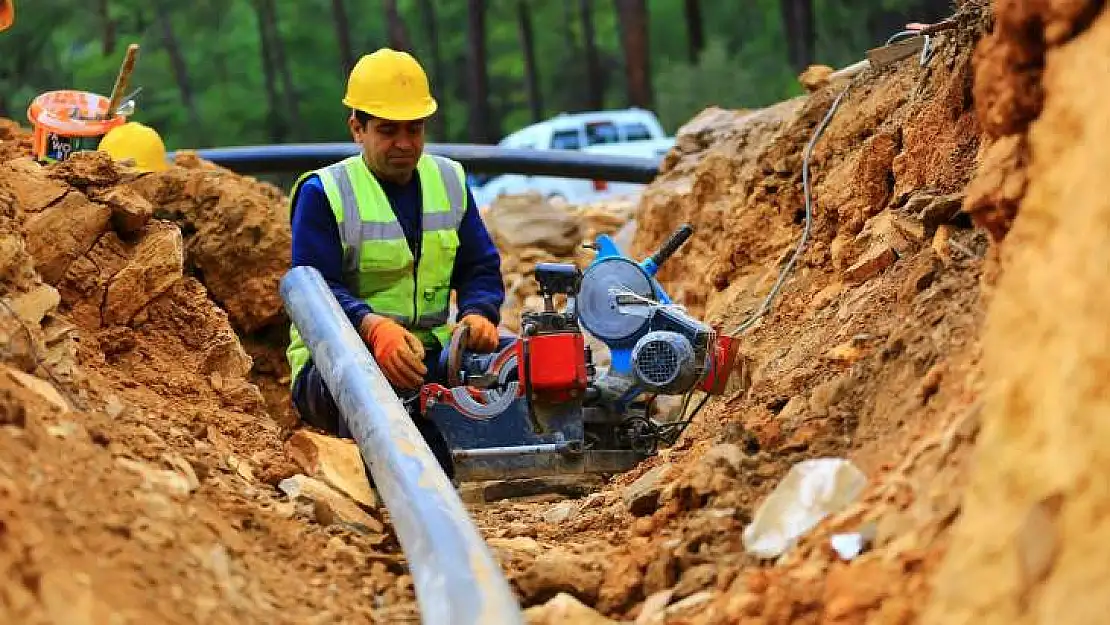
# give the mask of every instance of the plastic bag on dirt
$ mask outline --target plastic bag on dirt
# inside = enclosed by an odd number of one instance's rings
[[[867,477],[848,460],[832,458],[806,460],[795,465],[757,510],[751,523],[744,531],[743,538],[746,551],[761,558],[775,558],[783,553],[824,518],[844,508],[860,495],[867,483]]]

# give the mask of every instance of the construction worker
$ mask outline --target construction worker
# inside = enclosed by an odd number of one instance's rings
[[[301,176],[291,190],[292,266],[313,266],[322,274],[353,327],[357,329],[388,381],[411,409],[421,384],[446,380],[440,357],[451,336],[449,313],[451,290],[455,292],[459,323],[469,326],[467,349],[490,353],[512,341],[499,335],[497,328],[504,296],[500,256],[479,215],[462,166],[452,160],[423,153],[426,120],[438,109],[423,68],[410,54],[385,48],[362,57],[351,71],[343,104],[351,110],[346,123],[362,153]],[[351,435],[294,325],[287,354],[292,372],[292,399],[303,420],[343,438]],[[413,414],[415,423],[448,476],[454,477],[449,448],[433,422]]]
[[[7,30],[14,23],[15,15],[14,0],[0,0],[0,31]]]
[[[166,158],[166,150],[163,140],[157,131],[139,122],[128,122],[110,130],[101,140],[97,149],[108,153],[113,159],[132,166],[143,172],[163,171],[169,168]]]

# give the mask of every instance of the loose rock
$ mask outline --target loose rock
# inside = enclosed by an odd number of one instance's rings
[[[0,364],[0,375],[12,382],[36,394],[60,412],[65,413],[70,411],[69,404],[52,384],[42,379],[4,365]]]
[[[28,251],[35,259],[36,268],[47,283],[55,284],[62,278],[70,263],[88,251],[109,225],[112,211],[109,207],[89,201],[85,196],[77,192],[69,192],[63,199],[44,210],[28,218],[25,227],[27,232],[26,241]]]
[[[358,446],[352,441],[319,434],[305,430],[299,430],[285,442],[285,449],[290,458],[308,475],[319,480],[345,494],[364,507],[376,509],[380,503],[374,490],[370,488],[365,466]]]
[[[596,601],[603,577],[603,573],[593,568],[587,560],[560,550],[553,550],[538,556],[533,563],[516,581],[527,602],[532,603],[544,602],[560,593],[570,594],[587,603],[592,603]]]
[[[111,207],[112,211],[112,222],[115,229],[122,234],[130,234],[137,233],[145,227],[153,215],[154,209],[152,204],[132,188],[124,186],[116,186],[105,189],[99,189],[92,192],[91,197]]]
[[[564,501],[552,506],[544,513],[543,518],[546,523],[555,524],[563,523],[572,519],[579,512],[580,506],[579,502],[569,501]]]
[[[558,208],[543,200],[536,194],[528,194],[521,196],[506,196],[493,205],[486,218],[490,230],[500,247],[521,249],[540,248],[556,255],[572,254],[582,238],[579,224],[570,211]]]
[[[583,625],[615,625],[617,622],[603,616],[592,609],[586,606],[574,597],[565,593],[560,593],[544,604],[527,609],[524,614],[529,625],[562,625],[566,624]]]
[[[127,324],[144,307],[167,290],[183,277],[184,252],[181,232],[177,226],[166,222],[155,222],[149,228],[135,249],[134,254],[121,271],[115,275],[108,286],[103,309],[103,316],[105,324]]]
[[[292,499],[304,500],[314,504],[318,523],[325,526],[335,523],[340,523],[364,533],[381,533],[385,530],[382,523],[364,511],[351,499],[320,481],[301,474],[280,481],[278,488]]]
[[[57,290],[48,285],[41,285],[28,292],[18,296],[9,304],[10,309],[21,317],[25,322],[34,326],[38,326],[46,314],[55,309],[60,302],[60,296]]]
[[[665,480],[674,472],[670,464],[663,464],[650,470],[626,488],[622,494],[623,499],[630,512],[637,517],[649,514],[658,506],[660,494]]]
[[[45,169],[30,157],[25,157],[11,160],[0,166],[0,177],[13,192],[22,209],[29,213],[38,213],[60,199],[69,190],[68,186],[47,176]]]
[[[852,284],[860,284],[869,280],[895,263],[897,256],[893,248],[884,244],[879,244],[865,252],[856,262],[845,271],[844,276],[845,280]]]

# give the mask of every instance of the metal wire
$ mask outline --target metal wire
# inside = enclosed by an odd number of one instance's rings
[[[803,183],[805,198],[805,222],[802,234],[794,251],[785,267],[780,272],[778,278],[772,288],[759,307],[748,319],[728,335],[734,337],[749,329],[765,314],[770,310],[772,303],[781,290],[787,277],[793,269],[808,241],[812,227],[813,212],[810,173],[810,161],[814,147],[831,121],[846,95],[862,74],[859,74],[844,88],[834,101],[824,117],[819,124],[807,145],[803,161]]]
[[[908,38],[914,36],[922,34],[916,30],[904,30],[896,33],[890,36],[886,41],[884,45],[890,45],[896,41],[900,39]]]
[[[733,331],[729,336],[735,337],[753,327],[771,308],[772,304],[782,289],[787,277],[792,271],[807,243],[812,227],[813,208],[810,169],[810,162],[813,150],[840,106],[844,98],[854,85],[866,73],[860,73],[855,76],[836,98],[814,132],[806,147],[803,162],[803,184],[805,199],[805,222],[802,234],[790,259],[780,272],[775,283],[756,311]],[[925,40],[919,62],[923,67],[931,60],[935,52],[933,48],[930,33],[917,30],[902,30],[887,38],[886,46],[900,39],[915,36],[923,36]],[[943,22],[933,27],[942,26]]]

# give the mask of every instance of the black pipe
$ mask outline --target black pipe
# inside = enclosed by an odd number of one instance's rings
[[[499,174],[510,173],[529,175],[604,180],[612,182],[649,183],[658,173],[661,159],[585,153],[574,150],[540,150],[469,144],[427,144],[424,151],[459,161],[471,173]],[[358,153],[359,146],[348,142],[225,147],[195,150],[199,157],[236,172],[250,175],[306,172],[329,164]]]

